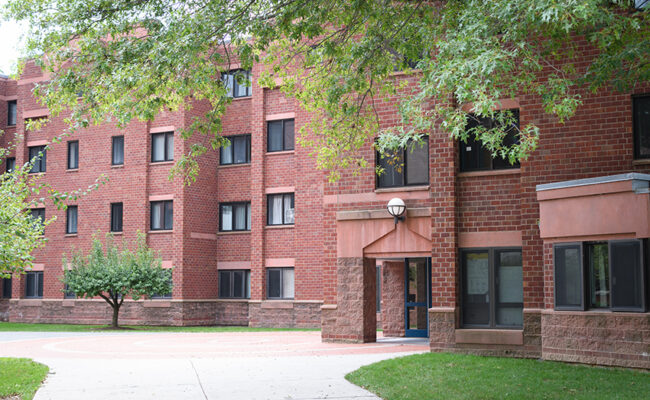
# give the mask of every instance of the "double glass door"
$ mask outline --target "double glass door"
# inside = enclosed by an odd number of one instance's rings
[[[405,336],[410,337],[428,337],[428,310],[431,305],[431,258],[406,258],[405,264]]]

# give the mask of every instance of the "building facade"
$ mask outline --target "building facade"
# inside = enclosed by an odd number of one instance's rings
[[[8,321],[106,323],[111,312],[102,300],[68,299],[58,278],[63,274],[62,257],[73,249],[88,249],[93,233],[113,231],[115,235],[131,241],[138,231],[146,232],[148,244],[159,251],[165,267],[174,268],[172,297],[126,302],[121,315],[122,323],[185,325],[236,325],[321,328],[324,341],[375,341],[378,325],[386,336],[428,336],[432,351],[450,351],[650,368],[650,336],[648,242],[650,235],[650,84],[639,85],[632,93],[586,92],[576,116],[563,124],[543,112],[540,97],[526,95],[501,101],[501,108],[516,114],[521,125],[532,122],[540,128],[539,148],[527,159],[515,165],[493,158],[476,142],[456,143],[441,128],[431,131],[424,145],[412,144],[401,156],[405,167],[399,171],[384,162],[369,145],[363,152],[369,166],[359,175],[345,172],[337,183],[329,183],[307,150],[296,143],[294,135],[311,117],[277,89],[239,86],[234,79],[232,101],[222,121],[231,146],[201,157],[199,179],[189,187],[167,178],[172,165],[190,146],[177,133],[207,106],[196,102],[190,111],[163,113],[150,123],[136,122],[121,130],[109,124],[84,130],[53,146],[33,172],[62,192],[87,186],[103,173],[110,181],[63,212],[46,205],[43,212],[58,219],[44,230],[49,243],[37,252],[33,270],[3,283],[0,317]],[[6,132],[3,145],[16,132],[23,135],[15,150],[15,165],[21,165],[64,128],[62,119],[54,117],[41,131],[25,132],[25,120],[49,116],[30,95],[33,85],[48,78],[29,67],[18,82],[0,78],[0,122]],[[380,103],[381,126],[397,122],[397,97]],[[404,218],[396,221],[386,210],[388,200],[401,197],[407,208]],[[394,77],[416,85],[417,75],[398,74]],[[377,163],[386,166],[387,173],[379,177],[374,173]],[[251,75],[258,76],[261,66],[255,66]]]

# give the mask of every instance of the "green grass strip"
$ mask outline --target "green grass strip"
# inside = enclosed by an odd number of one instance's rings
[[[128,326],[124,325],[117,331],[134,331],[157,332],[263,332],[286,331],[319,331],[319,329],[281,328],[257,328],[241,326],[146,326],[138,325]],[[0,332],[18,331],[21,332],[86,332],[105,331],[110,330],[108,326],[104,325],[87,325],[65,324],[35,324],[4,322],[0,322]]]
[[[25,358],[0,358],[0,399],[12,396],[18,396],[24,400],[28,400],[32,399],[35,393],[42,383],[49,371],[48,367],[44,365]]]

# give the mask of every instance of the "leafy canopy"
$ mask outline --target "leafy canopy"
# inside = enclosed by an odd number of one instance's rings
[[[594,91],[610,85],[624,91],[650,78],[650,11],[634,9],[634,0],[496,0],[400,1],[378,0],[329,1],[315,0],[63,0],[9,0],[7,16],[30,23],[26,53],[53,76],[50,82],[36,88],[35,92],[54,114],[72,109],[69,120],[72,129],[112,119],[123,125],[134,119],[149,120],[162,110],[192,107],[187,98],[210,101],[211,109],[196,119],[182,135],[203,134],[176,166],[191,175],[197,171],[196,156],[227,143],[221,136],[221,116],[230,100],[217,76],[236,62],[249,69],[255,61],[265,62],[264,72],[255,77],[268,87],[282,80],[282,90],[315,116],[303,133],[301,143],[313,147],[319,167],[332,171],[331,178],[336,178],[340,169],[367,165],[358,150],[379,134],[378,147],[383,150],[394,149],[440,125],[455,139],[476,136],[489,150],[512,161],[527,157],[537,146],[540,130],[532,123],[519,127],[519,143],[507,147],[501,143],[514,116],[493,111],[499,100],[524,95],[541,95],[543,110],[563,121],[575,114],[587,89]],[[384,95],[401,97],[400,120],[394,127],[381,129],[375,107]],[[490,117],[501,120],[492,129],[465,130],[468,118]],[[573,56],[587,48],[594,57],[578,64]],[[458,106],[473,103],[473,115]],[[395,75],[396,70],[405,71],[406,75]]]

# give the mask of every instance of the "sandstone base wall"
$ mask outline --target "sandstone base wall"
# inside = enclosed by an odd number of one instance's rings
[[[290,302],[269,301],[249,302],[249,326],[254,327],[263,327],[282,328],[286,327],[295,328],[320,328],[321,320],[321,302],[302,302],[298,301]]]

